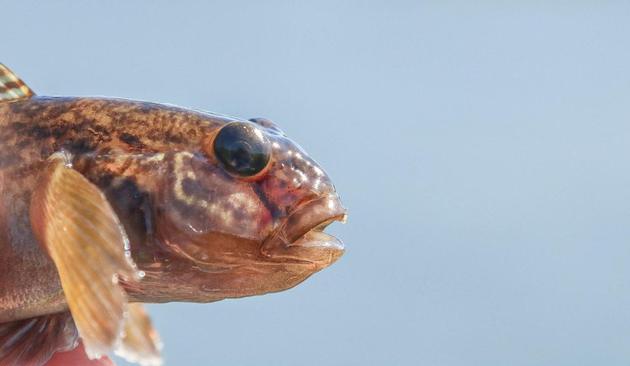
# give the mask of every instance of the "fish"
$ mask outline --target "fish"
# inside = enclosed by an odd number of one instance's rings
[[[57,352],[69,351],[81,344],[91,360],[113,352],[140,365],[161,365],[161,341],[142,303],[189,302],[209,302],[288,290],[338,260],[346,250],[342,241],[324,231],[331,222],[345,222],[348,214],[327,172],[271,120],[263,118],[243,119],[169,105],[118,98],[92,97],[50,97],[37,95],[15,73],[0,63],[0,365],[43,365]]]

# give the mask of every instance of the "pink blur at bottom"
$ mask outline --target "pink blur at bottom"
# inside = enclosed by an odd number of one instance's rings
[[[103,357],[97,360],[89,360],[84,350],[82,342],[78,347],[71,351],[66,352],[62,352],[56,353],[46,365],[47,366],[66,366],[70,365],[75,366],[116,366],[108,357]]]

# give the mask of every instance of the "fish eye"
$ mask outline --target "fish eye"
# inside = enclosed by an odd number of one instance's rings
[[[235,175],[243,177],[251,177],[263,171],[268,164],[270,159],[271,151],[270,145],[268,140],[261,130],[251,123],[243,122],[231,122],[222,127],[215,138],[213,146],[215,155],[227,171]]]

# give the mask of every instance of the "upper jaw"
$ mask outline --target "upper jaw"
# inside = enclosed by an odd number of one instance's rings
[[[311,201],[298,208],[289,215],[272,234],[265,239],[261,248],[262,254],[273,259],[286,260],[294,262],[313,263],[323,267],[331,264],[339,258],[344,252],[344,244],[338,239],[323,232],[324,228],[334,221],[346,222],[346,210],[341,204],[338,195],[332,194]]]

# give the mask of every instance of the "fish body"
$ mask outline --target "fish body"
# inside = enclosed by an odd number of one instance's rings
[[[330,222],[344,220],[346,213],[326,172],[272,122],[264,119],[246,120],[148,102],[101,98],[38,97],[3,65],[0,73],[0,118],[0,310],[0,364],[27,360],[41,364],[56,351],[73,348],[80,336],[92,358],[117,348],[127,358],[146,364],[159,364],[158,341],[145,313],[132,303],[180,301],[207,302],[279,291],[295,286],[309,276],[333,263],[344,251],[340,241],[322,231]],[[16,345],[9,341],[12,330],[17,333],[36,320],[53,333],[44,350],[15,356]]]

